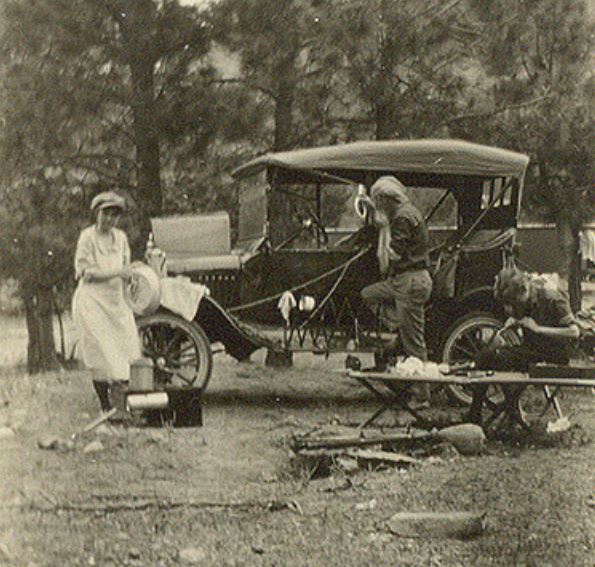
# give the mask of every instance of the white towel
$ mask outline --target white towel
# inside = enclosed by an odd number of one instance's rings
[[[174,278],[168,277],[161,279],[161,305],[175,313],[180,315],[185,319],[189,321],[193,320],[198,309],[201,299],[210,292],[206,286],[191,282],[189,278],[182,276]]]
[[[291,291],[285,291],[280,298],[277,305],[278,309],[280,310],[281,314],[287,325],[289,325],[290,321],[290,315],[291,311],[297,304],[295,297]]]
[[[584,260],[588,260],[595,263],[595,231],[591,229],[585,229],[580,232],[579,238],[581,255]]]

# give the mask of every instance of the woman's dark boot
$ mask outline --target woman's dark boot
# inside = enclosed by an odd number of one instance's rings
[[[109,392],[109,386],[107,381],[103,381],[93,380],[93,386],[100,402],[100,407],[103,412],[107,412],[112,409],[112,404],[110,403]]]
[[[116,407],[116,413],[110,418],[110,422],[115,423],[128,423],[131,421],[131,417],[127,410],[127,402],[128,382],[117,381],[110,384],[109,389],[112,404],[115,409]]]

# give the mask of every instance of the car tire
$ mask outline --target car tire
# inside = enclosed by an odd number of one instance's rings
[[[210,341],[202,328],[195,322],[189,322],[178,316],[172,314],[159,312],[149,316],[142,317],[137,320],[143,355],[154,360],[156,387],[169,386],[184,388],[199,388],[204,392],[212,374],[213,356]]]
[[[464,315],[455,320],[447,330],[442,341],[441,356],[443,362],[450,365],[471,362],[481,349],[489,345],[494,333],[503,327],[503,322],[492,314],[484,311],[476,311]],[[471,404],[472,394],[467,387],[456,385],[445,385],[444,390],[449,399],[456,404],[465,406]],[[502,401],[503,395],[499,387],[490,385],[488,392],[488,398],[497,403]]]

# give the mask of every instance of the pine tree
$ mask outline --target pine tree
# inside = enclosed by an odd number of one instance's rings
[[[208,61],[209,31],[202,16],[195,7],[181,6],[177,0],[6,0],[0,7],[0,75],[1,81],[0,106],[4,120],[0,134],[0,150],[3,166],[0,178],[2,221],[0,271],[18,279],[25,302],[30,341],[29,348],[30,371],[44,370],[56,366],[51,329],[51,290],[57,286],[69,286],[72,281],[72,260],[77,231],[88,222],[87,207],[93,192],[112,187],[127,193],[133,206],[132,240],[141,243],[147,238],[138,232],[150,216],[161,214],[163,202],[161,146],[178,137],[203,148],[211,134],[208,83],[211,78]],[[203,98],[196,96],[201,85]]]

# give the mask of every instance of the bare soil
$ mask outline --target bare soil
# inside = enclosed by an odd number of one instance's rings
[[[595,538],[593,418],[593,394],[589,391],[565,392],[561,402],[574,427],[562,435],[526,436],[489,442],[487,454],[476,457],[432,457],[404,470],[360,471],[350,477],[338,469],[330,477],[313,481],[306,470],[290,467],[290,435],[333,424],[355,425],[375,408],[375,399],[334,370],[342,365],[342,357],[296,356],[294,368],[283,370],[265,368],[262,353],[256,353],[253,364],[240,364],[222,354],[216,356],[214,374],[205,399],[203,428],[103,428],[78,440],[74,451],[41,450],[37,441],[48,436],[68,437],[100,412],[88,376],[83,370],[29,377],[13,365],[0,371],[0,422],[15,433],[0,440],[0,564],[31,566],[128,565],[151,566],[195,565],[296,566],[574,566],[593,565]],[[386,519],[402,511],[486,511],[487,525],[484,535],[468,541],[400,538],[386,530]],[[104,448],[97,452],[82,452],[87,443],[99,440]],[[384,418],[386,426],[406,420],[403,414]],[[451,412],[445,405],[436,412]],[[17,343],[6,343],[12,352]]]

